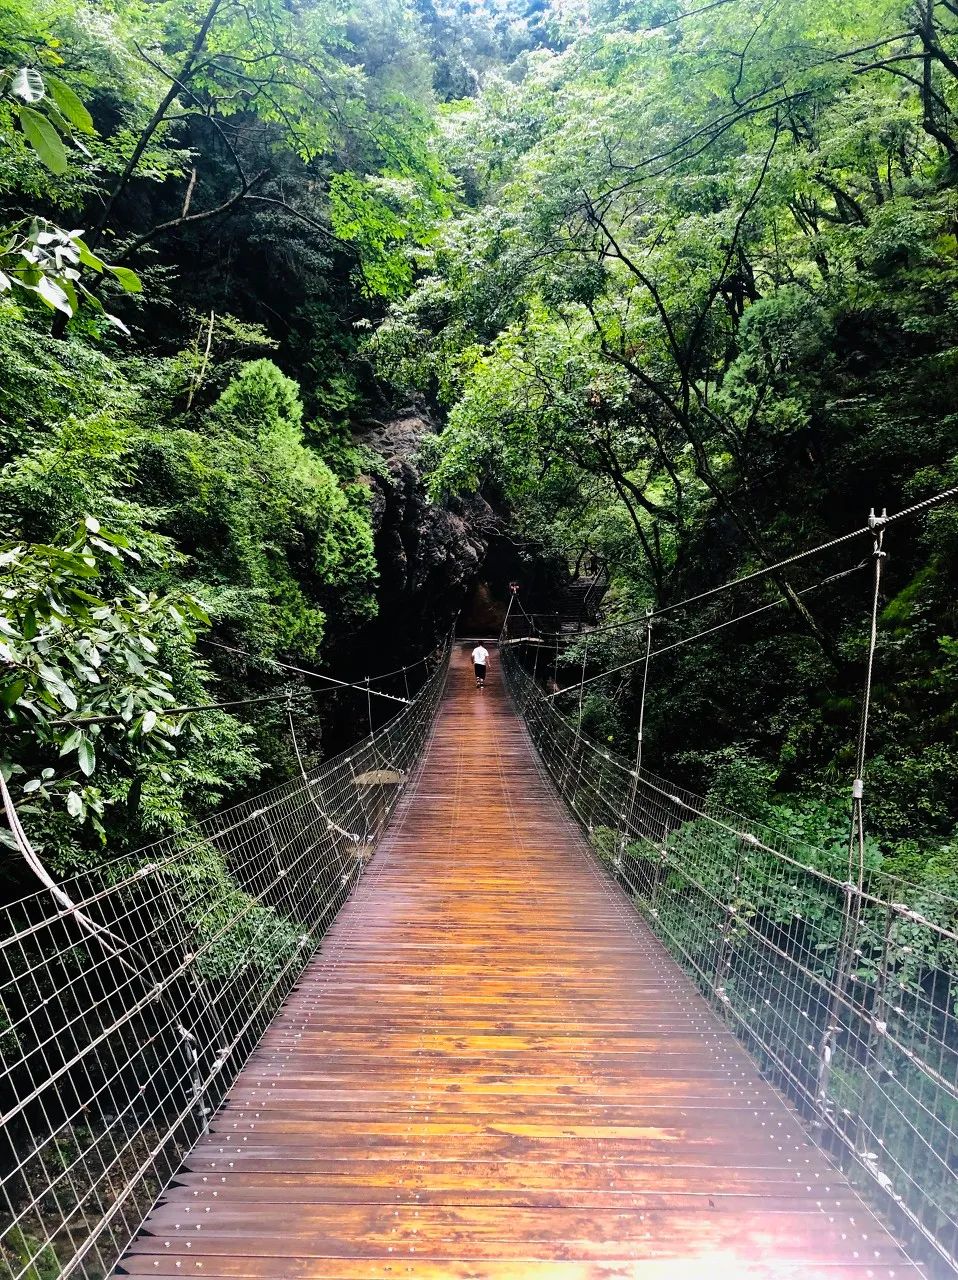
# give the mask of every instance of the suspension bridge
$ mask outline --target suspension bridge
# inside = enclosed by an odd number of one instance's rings
[[[460,640],[435,661],[394,719],[338,758],[154,846],[7,906],[1,950],[0,1274],[7,1280],[195,1275],[211,1280],[383,1277],[637,1277],[641,1280],[897,1280],[958,1274],[958,1029],[954,1009],[958,914],[954,901],[873,871],[853,879],[792,840],[703,801],[591,742],[540,685],[522,642],[501,645],[480,694]],[[45,874],[3,785],[7,820],[24,856]]]

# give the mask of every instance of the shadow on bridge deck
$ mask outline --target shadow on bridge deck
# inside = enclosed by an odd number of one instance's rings
[[[449,1277],[670,1280],[813,1280],[817,1277],[887,1280],[919,1276],[874,1217],[806,1138],[797,1120],[597,865],[541,775],[522,725],[511,709],[494,657],[486,691],[475,690],[466,651],[456,652],[431,746],[369,869],[213,1123],[121,1265],[124,1275],[266,1278]]]

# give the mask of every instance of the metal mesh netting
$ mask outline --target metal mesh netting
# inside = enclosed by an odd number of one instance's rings
[[[873,870],[861,887],[848,882],[847,859],[756,824],[626,763],[593,743],[559,712],[523,665],[514,646],[500,650],[511,693],[553,784],[586,831],[597,856],[633,897],[635,905],[757,1058],[767,1076],[792,1098],[859,1187],[874,1190],[901,1230],[929,1245],[951,1274],[958,1266],[958,901]]]
[[[408,706],[375,733],[299,778],[66,884],[59,902],[47,890],[2,909],[0,951],[0,1175],[0,1276],[5,1280],[47,1280],[66,1275],[96,1280],[109,1274],[155,1199],[196,1141],[361,874],[427,741],[445,678],[447,653]]]

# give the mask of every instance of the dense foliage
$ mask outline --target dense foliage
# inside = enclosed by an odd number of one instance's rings
[[[371,339],[382,368],[399,383],[438,398],[449,416],[434,455],[434,493],[484,488],[510,503],[524,532],[573,555],[592,547],[611,569],[610,616],[641,615],[865,523],[870,506],[894,510],[956,482],[956,462],[958,17],[944,0],[851,5],[823,0],[732,0],[704,6],[599,2],[570,20],[519,74],[489,77],[480,95],[445,115],[448,156],[465,196],[433,242],[424,275]],[[698,786],[712,783],[761,817],[777,802],[780,820],[813,839],[844,811],[853,762],[869,584],[862,573],[800,597],[802,589],[868,556],[868,539],[766,582],[670,615],[655,632],[656,648],[784,595],[786,605],[654,661],[646,742],[657,766]],[[889,531],[869,793],[872,826],[905,868],[950,849],[956,811],[954,583],[958,574],[958,518],[953,504],[923,522]],[[641,624],[580,644],[553,673],[559,684],[624,663],[642,651]],[[626,750],[637,720],[635,671],[594,687],[590,714]]]
[[[210,806],[295,767],[284,725],[288,696],[304,719],[303,747],[314,751],[324,724],[303,680],[273,665],[277,657],[308,665],[375,613],[377,575],[363,457],[349,434],[373,387],[355,354],[355,327],[377,293],[394,291],[409,279],[410,207],[443,211],[448,185],[431,122],[431,64],[420,50],[418,19],[405,5],[295,8],[219,0],[158,6],[10,2],[0,8],[0,523],[3,534],[0,698],[5,722],[2,762],[29,831],[52,863],[65,871],[181,827]],[[241,706],[192,714],[179,709],[220,701]],[[6,859],[7,873],[22,878],[19,859]]]

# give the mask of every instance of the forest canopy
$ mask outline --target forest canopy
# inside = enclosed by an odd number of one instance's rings
[[[480,94],[444,112],[444,139],[462,197],[454,217],[444,219],[417,287],[393,305],[369,343],[388,376],[444,404],[447,422],[432,451],[434,496],[484,487],[501,495],[523,532],[579,556],[588,546],[610,570],[609,616],[641,615],[864,524],[871,507],[894,509],[956,484],[956,141],[958,134],[958,12],[950,2],[851,4],[816,0],[600,5],[555,15],[554,39],[514,66],[487,77]],[[840,839],[860,692],[868,586],[860,577],[806,596],[804,589],[861,558],[820,562],[676,617],[667,638],[695,633],[783,594],[786,609],[678,652],[653,668],[650,745],[659,768],[779,821],[817,842]],[[954,755],[956,522],[954,504],[888,540],[871,806],[875,833],[904,870],[953,853],[956,759]],[[601,736],[630,752],[638,715],[635,672],[591,687],[586,713]],[[614,631],[568,651],[564,686],[587,659],[591,675],[640,652],[636,628]]]
[[[407,277],[405,204],[415,198],[441,211],[448,189],[430,120],[429,63],[417,49],[415,15],[401,5],[345,9],[212,1],[204,5],[3,5],[0,9],[0,192],[3,248],[0,252],[0,506],[4,536],[3,702],[9,733],[2,754],[34,835],[63,869],[175,829],[259,779],[287,776],[292,763],[280,705],[178,718],[172,707],[297,691],[272,663],[279,654],[317,662],[323,645],[374,615],[377,575],[368,495],[350,430],[368,393],[353,351],[365,296]],[[242,656],[237,660],[202,644],[210,631]],[[361,261],[353,231],[358,208],[366,229]]]

